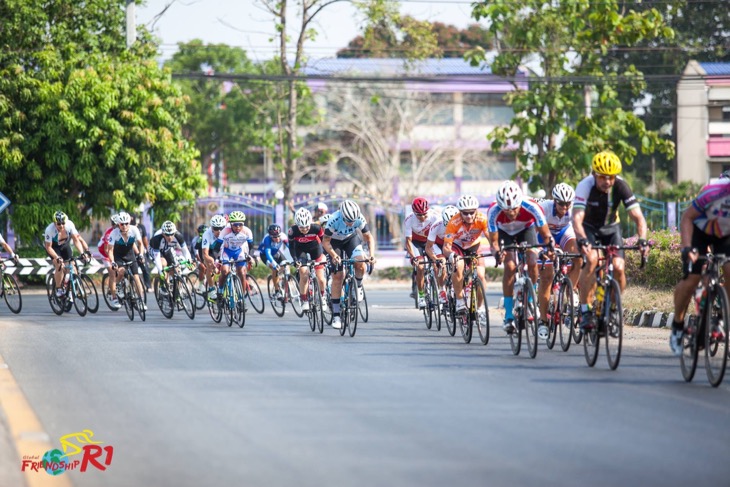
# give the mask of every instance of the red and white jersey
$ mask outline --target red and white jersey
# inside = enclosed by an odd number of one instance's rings
[[[106,245],[111,243],[110,236],[115,227],[113,226],[108,228],[98,243],[97,248],[100,254],[105,257],[108,257],[106,250]]]
[[[441,213],[431,208],[427,212],[427,217],[422,221],[416,217],[415,213],[411,213],[405,220],[405,233],[406,239],[410,237],[412,241],[426,243],[428,238],[429,232],[432,226],[441,221]]]
[[[444,239],[446,231],[446,227],[443,222],[444,221],[440,221],[432,226],[429,232],[428,237],[428,242],[433,242],[440,247],[444,246],[443,245]]]
[[[510,220],[502,209],[501,209],[495,201],[487,210],[487,216],[489,232],[496,232],[500,229],[509,235],[515,235],[534,225],[541,227],[547,223],[541,207],[535,202],[526,198],[522,202],[519,212],[514,220]]]
[[[546,221],[551,233],[556,233],[568,226],[572,225],[572,216],[570,211],[566,211],[563,217],[559,217],[555,209],[555,204],[554,200],[542,200],[539,204],[542,209],[546,219]]]

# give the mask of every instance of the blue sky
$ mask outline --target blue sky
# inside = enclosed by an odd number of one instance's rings
[[[136,13],[137,23],[151,26],[154,18],[166,5],[171,4],[167,11],[154,25],[154,31],[162,41],[162,58],[167,59],[175,52],[177,43],[199,38],[208,43],[222,43],[243,48],[248,52],[250,58],[256,60],[270,59],[275,49],[269,40],[273,35],[273,19],[253,0],[148,0],[145,6],[137,7]],[[356,10],[347,2],[337,2],[325,8],[317,17],[318,22],[315,26],[319,32],[318,39],[307,43],[305,48],[310,57],[333,57],[336,51],[346,46],[347,42],[360,33],[360,23],[362,19],[358,19]],[[401,12],[422,20],[439,21],[462,28],[474,22],[470,17],[470,0],[406,0],[401,3]]]

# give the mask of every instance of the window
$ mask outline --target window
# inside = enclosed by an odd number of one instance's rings
[[[463,96],[463,121],[464,125],[507,125],[513,117],[513,112],[512,108],[508,106],[504,100],[504,94],[500,93],[465,93]]]
[[[725,121],[730,121],[730,106],[723,106],[722,109],[722,120]]]
[[[429,95],[431,108],[428,112],[424,114],[428,119],[426,122],[427,125],[454,125],[454,98],[452,93],[435,93]]]

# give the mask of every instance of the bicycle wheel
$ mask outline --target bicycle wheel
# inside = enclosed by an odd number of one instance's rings
[[[144,321],[146,320],[146,312],[144,308],[145,301],[136,284],[134,279],[131,275],[128,282],[129,295],[131,296],[131,307],[136,310],[141,320]]]
[[[162,283],[160,277],[155,277],[153,284],[153,291],[158,307],[165,318],[170,319],[174,313],[174,307],[171,294],[167,285],[166,284],[163,292]]]
[[[522,332],[525,327],[524,324],[524,319],[522,309],[515,309],[514,320],[514,330],[509,335],[511,348],[513,355],[519,355],[521,350],[522,342]]]
[[[189,287],[187,279],[178,276],[175,281],[177,288],[177,294],[178,306],[181,307],[190,320],[194,319],[196,311],[196,307],[194,295],[194,291]]]
[[[11,312],[18,314],[22,308],[22,296],[15,277],[9,274],[3,273],[2,282],[2,292],[6,303]]]
[[[319,283],[315,278],[313,285],[313,294],[310,300],[310,312],[316,314],[317,329],[321,335],[323,332],[324,326],[323,301],[323,296],[321,291],[319,287]]]
[[[422,311],[427,330],[431,330],[433,319],[433,314],[431,311],[429,304],[430,297],[431,287],[429,280],[426,275],[424,278],[424,297],[425,305]]]
[[[87,300],[85,290],[83,285],[78,275],[74,275],[74,276],[69,287],[69,289],[73,298],[73,305],[80,316],[84,316],[88,313]]]
[[[349,289],[346,308],[348,316],[348,325],[347,325],[350,337],[354,337],[356,331],[359,311],[358,310],[358,293],[356,279],[352,279],[348,288]]]
[[[574,330],[573,325],[575,321],[575,309],[573,305],[573,288],[572,283],[569,278],[564,277],[560,287],[557,304],[558,310],[558,315],[557,331],[560,336],[561,349],[565,352],[569,350]]]
[[[593,316],[593,326],[589,329],[582,333],[583,337],[582,337],[584,348],[584,355],[588,366],[592,368],[595,364],[597,359],[599,347],[600,336],[598,332],[599,324],[598,322],[604,318]],[[596,310],[595,305],[592,309]]]
[[[363,298],[362,300],[358,300],[358,310],[361,321],[364,323],[368,322],[369,317],[369,313],[367,299],[366,291],[362,285],[359,287],[361,287]]]
[[[532,282],[529,278],[526,278],[525,288],[527,300],[523,309],[525,316],[525,338],[527,345],[529,357],[534,359],[536,357],[538,345],[537,328],[537,319],[538,315],[537,310],[537,300],[535,291]]]
[[[120,284],[123,291],[123,296],[122,301],[124,305],[127,315],[130,321],[134,321],[134,297],[131,284],[127,273],[121,282],[122,283],[118,283],[117,289],[117,293],[119,293]]]
[[[233,287],[232,282],[233,274],[229,274],[223,288],[223,295],[222,302],[223,314],[225,317],[227,325],[231,327],[235,321],[234,316],[234,308],[235,306],[233,300],[235,295],[233,293]]]
[[[414,305],[415,309],[419,309],[418,302],[418,288],[416,280],[416,271],[414,266],[412,274],[411,296],[412,297],[414,301]]]
[[[282,317],[285,311],[285,304],[282,298],[275,298],[275,289],[271,275],[267,276],[267,277],[267,287],[269,299],[273,310],[277,316]]]
[[[706,314],[707,318],[705,329],[705,365],[708,380],[713,387],[718,387],[723,381],[728,358],[728,320],[730,316],[728,297],[722,285],[716,285],[712,288],[712,292],[708,299],[707,304],[709,308]]]
[[[258,314],[262,314],[264,311],[264,299],[261,290],[257,281],[254,277],[247,273],[246,280],[248,287],[246,291],[246,296],[253,308]]]
[[[185,279],[188,287],[191,292],[196,310],[201,310],[205,305],[207,291],[201,292],[199,288],[200,282],[198,275],[194,273],[192,273],[185,276]],[[205,289],[205,286],[202,287]]]
[[[220,323],[222,319],[222,315],[223,315],[221,307],[218,300],[214,301],[208,301],[207,304],[208,309],[211,319],[216,323]]]
[[[82,284],[84,289],[87,301],[87,306],[88,312],[93,313],[97,313],[99,305],[98,294],[94,282],[88,275],[84,274],[79,276],[81,284]]]
[[[112,306],[111,301],[111,293],[109,289],[109,274],[103,274],[101,285],[102,289],[102,295],[105,302],[108,308],[114,312],[118,311],[119,308]]]
[[[441,306],[443,311],[444,318],[446,321],[447,329],[450,336],[455,336],[456,330],[455,301],[454,291],[451,282],[450,276],[447,280],[446,285],[447,303]]]
[[[46,279],[46,287],[49,303],[52,310],[54,314],[58,315],[62,314],[64,310],[65,304],[64,300],[56,295],[56,290],[55,279],[51,276],[50,280]]]
[[[623,313],[621,301],[620,289],[618,283],[612,280],[611,283],[611,294],[607,295],[604,307],[604,315],[606,328],[604,337],[606,353],[610,370],[615,370],[619,365],[622,349],[623,327]]]
[[[301,298],[297,280],[293,275],[289,275],[286,277],[286,281],[288,289],[287,294],[292,307],[297,317],[303,317],[304,313],[301,302]]]
[[[310,331],[315,332],[317,329],[317,324],[318,318],[322,318],[317,316],[317,309],[315,303],[315,296],[319,293],[316,279],[309,281],[308,298],[309,308],[306,312],[308,321],[310,327]]]
[[[482,345],[487,345],[490,337],[490,332],[488,304],[486,291],[482,282],[478,277],[474,281],[472,288],[472,299],[481,299],[482,304],[476,308],[477,310],[477,314],[475,322]],[[484,319],[482,320],[479,316],[479,310],[483,310],[484,314]]]
[[[683,377],[686,382],[691,382],[695,373],[698,360],[700,335],[700,317],[695,312],[694,300],[690,300],[687,313],[685,317],[685,324],[681,343],[682,345],[682,353],[680,357],[680,365]]]
[[[470,343],[472,338],[473,329],[472,328],[472,322],[470,318],[469,304],[468,299],[466,294],[466,290],[462,290],[464,295],[462,298],[465,303],[465,307],[463,311],[459,313],[456,313],[456,320],[459,324],[462,337],[465,343]]]
[[[245,324],[245,296],[243,290],[242,284],[240,279],[237,275],[233,276],[234,304],[234,315],[235,321],[241,329]]]

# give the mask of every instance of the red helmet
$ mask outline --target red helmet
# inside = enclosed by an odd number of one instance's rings
[[[424,214],[428,212],[429,208],[429,203],[424,197],[418,197],[413,200],[412,205],[412,209],[414,213],[419,214]]]

